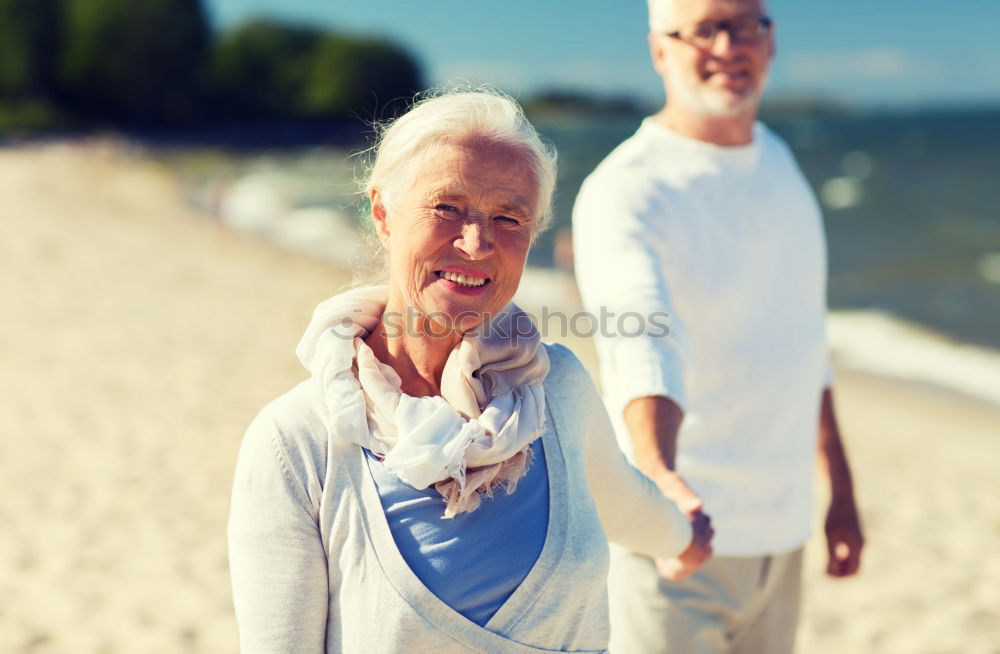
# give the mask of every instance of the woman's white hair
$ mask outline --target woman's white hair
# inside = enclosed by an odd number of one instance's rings
[[[415,174],[428,152],[436,145],[459,142],[469,138],[483,138],[490,142],[507,146],[524,153],[533,171],[538,188],[538,212],[535,236],[552,222],[552,198],[556,181],[556,150],[544,142],[526,118],[520,106],[509,96],[489,87],[461,89],[435,90],[426,93],[404,114],[392,122],[376,127],[378,136],[371,152],[374,159],[364,183],[365,196],[369,196],[372,189],[378,189],[386,205],[390,206],[412,182]]]

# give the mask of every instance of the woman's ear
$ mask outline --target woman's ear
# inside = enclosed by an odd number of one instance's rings
[[[380,191],[376,188],[371,188],[369,195],[371,209],[371,213],[375,229],[380,241],[385,249],[388,250],[389,238],[389,230],[387,216],[387,212]]]

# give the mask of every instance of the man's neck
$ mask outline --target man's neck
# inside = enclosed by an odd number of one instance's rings
[[[679,104],[672,104],[668,102],[664,109],[654,116],[654,120],[669,129],[685,137],[721,146],[737,146],[750,144],[753,140],[753,127],[756,120],[756,110],[751,110],[732,116],[712,116],[694,112]]]

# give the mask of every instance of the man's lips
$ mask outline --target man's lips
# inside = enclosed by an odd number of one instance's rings
[[[705,79],[710,80],[714,83],[723,85],[744,84],[749,80],[750,76],[748,72],[744,71],[714,71],[707,74]]]

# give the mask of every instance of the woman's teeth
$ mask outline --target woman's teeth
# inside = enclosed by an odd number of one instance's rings
[[[459,273],[449,272],[441,272],[440,276],[447,280],[462,286],[471,287],[479,287],[486,283],[487,279],[483,278],[468,277]]]

